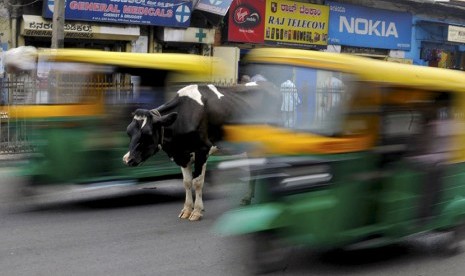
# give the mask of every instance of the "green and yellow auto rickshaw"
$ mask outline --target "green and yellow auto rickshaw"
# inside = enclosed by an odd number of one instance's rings
[[[20,86],[11,87],[8,91],[8,104],[1,106],[1,112],[7,114],[14,131],[27,130],[25,140],[29,144],[26,152],[29,157],[21,172],[26,184],[23,190],[28,194],[54,193],[58,192],[79,191],[72,194],[72,198],[85,198],[87,194],[97,194],[107,188],[114,190],[134,189],[133,184],[143,184],[155,178],[180,175],[180,169],[164,155],[158,155],[137,168],[129,168],[123,164],[122,157],[127,151],[128,138],[125,129],[132,118],[132,112],[137,108],[155,108],[169,99],[180,85],[193,82],[211,82],[222,65],[215,58],[185,54],[149,54],[113,52],[79,49],[39,49],[32,53],[32,59],[38,64],[33,70],[11,74],[11,78]],[[26,83],[31,84],[28,89],[24,89]]]
[[[294,49],[267,49],[252,50],[246,59],[247,73],[251,75],[257,72],[283,89],[283,101],[281,110],[277,110],[274,122],[265,125],[247,121],[226,127],[227,140],[248,149],[249,160],[240,162],[225,162],[219,166],[225,169],[240,166],[248,167],[250,172],[250,192],[245,198],[246,205],[226,212],[216,223],[215,230],[224,235],[236,235],[249,234],[254,237],[255,265],[264,270],[274,269],[283,259],[282,246],[303,245],[319,250],[379,246],[397,242],[413,235],[434,231],[447,233],[449,237],[443,248],[447,252],[457,252],[464,231],[465,213],[465,72],[395,63],[342,54]],[[291,108],[284,107],[291,102],[295,105]]]

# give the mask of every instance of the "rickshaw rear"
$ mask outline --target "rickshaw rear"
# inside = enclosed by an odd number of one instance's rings
[[[465,76],[462,72],[391,63],[338,54],[284,49],[256,49],[249,54],[248,61],[252,69],[262,72],[279,85],[287,80],[276,77],[292,71],[290,80],[296,84],[302,104],[295,108],[294,121],[289,123],[289,114],[280,117],[282,109],[277,111],[275,124],[260,126],[244,122],[240,125],[229,126],[226,130],[228,141],[251,146],[254,159],[250,161],[251,194],[247,195],[252,204],[227,212],[217,221],[216,230],[226,235],[249,234],[268,237],[260,240],[255,248],[273,250],[275,245],[305,245],[318,250],[380,246],[401,241],[408,237],[432,231],[451,234],[454,239],[449,239],[444,249],[455,253],[462,237],[465,220],[465,181],[464,148],[465,128],[463,111],[465,100]],[[262,262],[267,252],[255,251],[258,266],[269,266],[269,262]],[[433,131],[432,125],[440,126]]]
[[[10,90],[10,102],[1,109],[9,115],[12,122],[20,122],[28,126],[28,141],[32,150],[30,157],[21,171],[26,183],[24,191],[28,194],[36,194],[42,191],[67,190],[86,191],[117,187],[133,189],[133,184],[142,184],[150,180],[180,175],[179,168],[164,155],[160,155],[147,161],[145,165],[135,168],[130,168],[124,165],[121,158],[127,150],[128,139],[125,130],[127,125],[132,119],[131,113],[137,108],[145,107],[153,108],[162,104],[175,94],[176,88],[185,83],[211,81],[219,69],[219,63],[212,58],[184,54],[152,54],[122,53],[77,49],[61,49],[57,50],[39,49],[33,59],[37,61],[36,69],[28,72],[37,85],[26,91],[19,91],[25,95],[19,99],[15,98],[17,91]]]

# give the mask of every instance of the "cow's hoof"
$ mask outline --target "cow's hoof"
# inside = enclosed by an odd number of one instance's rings
[[[203,216],[201,212],[199,211],[194,210],[194,212],[190,215],[189,220],[192,221],[196,221],[201,220],[202,216]]]
[[[182,219],[186,219],[190,218],[191,214],[192,214],[192,210],[190,210],[185,208],[184,207],[178,217]]]

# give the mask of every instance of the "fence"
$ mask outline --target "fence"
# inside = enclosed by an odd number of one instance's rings
[[[48,76],[43,79],[39,79],[26,75],[11,75],[4,78],[0,78],[0,155],[5,154],[30,153],[34,151],[30,138],[31,123],[24,119],[10,116],[9,110],[12,106],[19,105],[56,104],[70,104],[82,102],[92,102],[104,96],[106,100],[117,101],[123,101],[132,97],[134,91],[130,76],[125,74],[96,74],[90,75],[66,74]]]

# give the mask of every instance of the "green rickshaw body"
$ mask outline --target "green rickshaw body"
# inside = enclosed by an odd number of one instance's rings
[[[297,107],[292,125],[277,113],[278,120],[275,124],[259,125],[252,121],[226,127],[226,139],[243,147],[255,145],[250,155],[262,163],[250,162],[250,194],[244,196],[252,203],[227,212],[218,219],[214,230],[225,235],[267,235],[273,232],[280,239],[291,245],[305,245],[315,249],[354,248],[386,245],[430,231],[450,233],[455,237],[463,237],[465,221],[465,199],[464,118],[462,112],[465,102],[465,74],[461,72],[396,64],[339,54],[283,49],[258,49],[251,52],[247,60],[252,68],[270,77],[278,87],[284,80],[276,77],[284,71],[292,73],[290,78],[295,85],[302,103]],[[427,131],[427,125],[433,122],[432,118],[439,121],[437,138]],[[443,148],[427,153],[425,149],[433,141],[439,141]],[[337,77],[343,84],[336,88],[327,83]],[[309,84],[305,79],[312,79],[315,84]]]
[[[181,175],[180,168],[163,153],[155,155],[140,166],[134,168],[124,165],[122,158],[128,150],[129,139],[125,129],[132,120],[132,113],[138,108],[154,109],[175,96],[177,89],[193,82],[198,83],[211,82],[221,71],[221,63],[213,57],[182,54],[147,54],[112,52],[78,49],[39,49],[34,59],[38,60],[37,71],[30,72],[29,78],[38,85],[28,90],[21,91],[20,100],[15,100],[0,109],[9,115],[11,125],[17,124],[17,128],[26,129],[28,142],[33,151],[19,171],[28,189],[37,191],[43,187],[81,187],[88,190],[93,187],[130,186],[168,177],[173,178]],[[15,99],[17,92],[11,91],[10,99]],[[215,157],[210,159],[213,167],[215,162]]]

